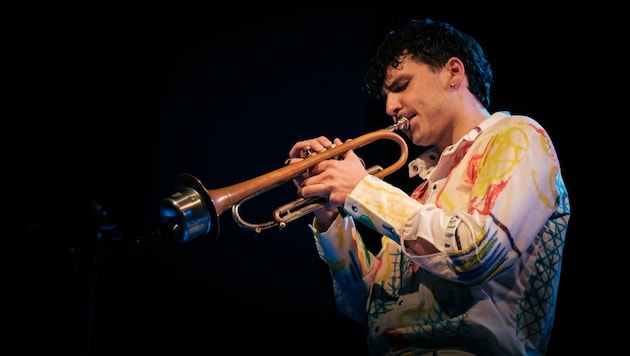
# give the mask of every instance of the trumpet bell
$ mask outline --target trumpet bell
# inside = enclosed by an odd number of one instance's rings
[[[219,229],[218,217],[213,204],[202,182],[192,175],[184,173],[178,176],[176,182],[177,192],[162,200],[160,206],[160,213],[162,221],[170,226],[169,232],[176,241],[183,242],[187,242],[201,236],[211,234],[218,237]]]

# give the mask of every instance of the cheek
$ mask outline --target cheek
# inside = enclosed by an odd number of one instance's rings
[[[432,129],[430,124],[425,120],[418,120],[419,118],[417,117],[412,120],[412,124],[409,131],[406,133],[413,143],[421,146],[427,144],[427,139],[429,139],[430,131]]]
[[[422,136],[422,132],[424,125],[420,125],[419,120],[413,120],[411,125],[410,128],[405,131],[405,134],[411,139],[414,144],[417,144],[416,139]]]
[[[426,129],[426,125],[421,117],[415,116],[410,122],[410,127],[409,129],[416,133],[416,134],[421,131],[421,130]]]

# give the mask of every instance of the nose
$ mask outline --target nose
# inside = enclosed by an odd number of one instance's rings
[[[387,97],[385,105],[385,110],[387,115],[393,117],[395,122],[401,109],[401,105],[400,101],[396,98],[395,94],[390,93]]]

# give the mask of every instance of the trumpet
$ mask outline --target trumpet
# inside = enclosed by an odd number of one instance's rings
[[[394,141],[400,148],[400,155],[397,161],[385,168],[375,166],[368,168],[368,173],[383,178],[401,168],[407,162],[408,150],[406,141],[394,131],[408,127],[408,118],[402,117],[395,123],[385,128],[365,134],[323,152],[311,155],[300,161],[280,168],[259,176],[230,186],[214,189],[207,189],[199,179],[188,173],[180,174],[175,181],[176,192],[160,202],[160,213],[162,221],[167,227],[168,234],[178,241],[186,242],[204,235],[219,236],[219,218],[228,208],[232,209],[233,218],[240,227],[258,233],[273,227],[284,228],[288,223],[317,210],[325,204],[325,200],[320,197],[299,198],[281,206],[273,211],[272,220],[261,223],[250,223],[241,217],[239,209],[244,202],[294,179],[322,161],[342,157],[344,153],[382,139]]]

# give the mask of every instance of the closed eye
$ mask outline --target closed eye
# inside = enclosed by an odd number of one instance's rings
[[[396,93],[404,91],[408,86],[409,84],[409,80],[406,80],[402,81],[396,81],[394,82],[390,85],[384,88],[385,92],[389,92]]]

